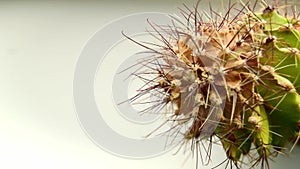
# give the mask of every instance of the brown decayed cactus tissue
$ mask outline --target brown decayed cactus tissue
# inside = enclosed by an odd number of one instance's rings
[[[270,7],[266,2],[258,1],[229,4],[228,10],[222,15],[212,9],[208,12],[201,12],[198,8],[199,1],[194,9],[188,8],[181,11],[185,20],[181,20],[177,17],[172,17],[174,25],[156,25],[150,22],[153,29],[152,36],[160,40],[163,44],[148,45],[152,43],[143,44],[127,37],[131,40],[143,46],[152,53],[149,57],[140,62],[144,67],[143,71],[138,72],[137,76],[142,79],[145,84],[138,94],[131,101],[137,103],[142,95],[149,92],[158,100],[151,107],[158,107],[159,113],[167,112],[165,115],[170,126],[169,134],[176,138],[180,133],[183,137],[183,142],[190,142],[196,147],[199,142],[216,140],[221,143],[228,158],[228,162],[238,168],[245,165],[252,166],[259,165],[263,168],[270,168],[268,159],[279,153],[287,152],[286,147],[288,143],[296,144],[299,136],[300,118],[300,31],[300,21],[295,9],[290,15],[287,9],[293,6],[285,4],[282,8],[277,3]],[[259,3],[264,7],[260,10],[255,8]],[[209,149],[206,153],[209,157]],[[248,161],[242,161],[247,157]]]

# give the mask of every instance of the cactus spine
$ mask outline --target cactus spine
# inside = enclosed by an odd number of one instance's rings
[[[162,98],[158,101],[163,105],[168,105],[174,114],[168,115],[169,121],[175,122],[177,127],[172,127],[172,130],[179,130],[186,141],[196,142],[214,138],[218,138],[222,145],[229,160],[239,168],[243,163],[243,156],[250,157],[252,165],[261,164],[263,168],[269,168],[268,158],[275,153],[284,151],[286,144],[298,137],[300,118],[300,33],[300,22],[298,18],[281,14],[276,8],[266,6],[260,13],[252,10],[247,5],[243,5],[237,15],[230,16],[230,9],[224,16],[216,15],[209,17],[208,21],[204,21],[205,13],[200,13],[196,10],[188,10],[184,15],[187,20],[187,26],[152,26],[157,34],[152,36],[160,39],[163,43],[159,50],[152,50],[155,54],[146,62],[150,72],[140,72],[140,77],[150,74],[157,75],[154,79],[143,78],[146,83],[144,91],[159,93]],[[216,13],[212,9],[211,13]],[[228,7],[232,9],[233,5]]]

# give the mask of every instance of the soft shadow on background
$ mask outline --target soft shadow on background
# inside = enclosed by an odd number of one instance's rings
[[[142,160],[133,160],[116,157],[102,150],[91,142],[82,130],[77,119],[73,104],[72,85],[73,75],[77,59],[83,47],[90,37],[103,26],[120,17],[139,12],[160,12],[177,13],[177,7],[185,3],[191,6],[196,1],[164,0],[139,1],[131,0],[116,1],[110,0],[96,1],[10,1],[1,1],[0,2],[0,135],[0,168],[12,169],[27,168],[35,169],[42,168],[49,168],[80,169],[85,168],[94,169],[98,168],[109,169],[127,168],[136,169],[168,169],[195,168],[194,162],[190,159],[184,164],[186,156],[179,154],[173,157],[172,152],[154,158]],[[291,155],[289,159],[281,158],[274,165],[273,169],[287,167],[296,169],[300,152],[298,147]],[[216,159],[215,164],[222,161],[222,152],[217,153],[211,158]],[[222,5],[221,1],[215,1],[212,3]],[[206,0],[201,2],[207,6]]]

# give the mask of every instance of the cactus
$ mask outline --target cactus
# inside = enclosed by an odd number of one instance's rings
[[[153,36],[161,41],[163,45],[156,45],[152,48],[130,38],[129,39],[145,47],[153,53],[147,60],[143,60],[142,65],[149,70],[140,71],[138,76],[146,83],[141,93],[131,100],[135,100],[146,92],[151,92],[158,98],[155,106],[167,108],[166,118],[168,122],[173,123],[169,133],[181,133],[185,142],[197,143],[206,140],[210,141],[214,138],[221,142],[229,162],[239,168],[245,163],[244,157],[249,157],[248,165],[253,166],[260,164],[264,168],[270,168],[268,159],[280,152],[285,152],[288,143],[294,143],[298,138],[300,119],[300,20],[294,15],[281,14],[278,8],[265,5],[264,9],[256,11],[250,8],[249,2],[240,6],[240,10],[234,14],[231,10],[237,5],[229,5],[229,9],[223,17],[211,9],[211,16],[198,11],[198,2],[194,10],[188,9],[182,12],[187,21],[183,22],[177,17],[173,17],[174,22],[178,21],[179,25],[167,26],[151,24],[154,30]],[[152,79],[146,78],[150,74],[156,76]]]

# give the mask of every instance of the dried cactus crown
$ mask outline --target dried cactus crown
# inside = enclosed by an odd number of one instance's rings
[[[144,61],[143,65],[149,69],[138,74],[146,83],[142,92],[153,92],[158,98],[158,103],[171,109],[167,116],[168,120],[177,123],[172,129],[181,133],[184,140],[194,142],[202,141],[214,137],[219,139],[229,160],[234,163],[238,169],[243,162],[241,156],[247,156],[254,165],[261,162],[262,167],[269,168],[268,158],[275,153],[283,152],[287,143],[298,137],[300,118],[300,67],[299,63],[300,59],[300,22],[298,18],[279,14],[278,9],[267,6],[261,13],[256,13],[246,5],[242,5],[241,9],[236,15],[230,16],[230,10],[223,16],[215,14],[216,19],[209,18],[208,22],[203,21],[203,15],[198,12],[196,6],[195,11],[189,9],[183,13],[188,22],[185,26],[166,26],[152,25],[156,33],[154,38],[159,38],[163,43],[159,50],[153,48],[154,54],[149,59]],[[155,79],[149,79],[145,77],[150,74],[156,74]],[[229,9],[233,9],[233,5],[229,5]],[[173,20],[179,21],[174,16]]]

